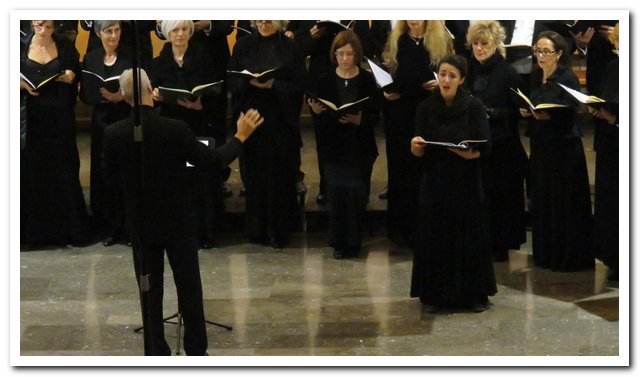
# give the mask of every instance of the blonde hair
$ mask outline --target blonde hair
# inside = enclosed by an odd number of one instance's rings
[[[286,20],[271,20],[272,23],[277,31],[284,31],[288,23],[288,21]],[[257,20],[251,20],[250,22],[252,26],[254,26],[257,30],[257,26],[256,24]]]
[[[190,31],[190,36],[192,36],[194,32],[194,24],[192,20],[162,20],[160,26],[161,31],[164,37],[168,40],[169,38],[169,33],[173,30],[179,27],[184,23],[186,23]]]
[[[444,20],[427,20],[425,23],[424,38],[423,42],[425,49],[429,52],[432,66],[437,67],[439,61],[447,55],[453,53],[452,38],[448,33],[444,26]],[[385,47],[385,59],[392,63],[393,67],[397,66],[398,41],[401,36],[407,32],[409,28],[406,20],[399,20],[391,32]]]
[[[469,48],[475,41],[486,41],[496,46],[499,53],[504,57],[506,57],[506,52],[504,44],[504,40],[506,39],[506,33],[503,27],[499,23],[498,21],[492,20],[482,20],[476,22],[469,27],[466,37],[466,44]]]
[[[617,48],[619,47],[615,44],[618,44],[619,42],[619,23],[616,23],[614,27],[614,32],[609,35],[608,40]]]

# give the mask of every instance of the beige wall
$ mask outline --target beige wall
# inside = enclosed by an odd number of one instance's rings
[[[80,57],[81,61],[82,61],[86,52],[88,42],[89,32],[85,31],[79,25],[78,30],[78,35],[76,41],[76,47],[80,53]],[[157,37],[154,32],[151,32],[151,41],[152,41],[154,57],[158,56],[161,49],[165,42]],[[237,30],[234,30],[228,37],[229,44],[231,51],[235,43],[236,39]]]

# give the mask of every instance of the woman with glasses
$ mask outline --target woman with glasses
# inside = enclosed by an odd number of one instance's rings
[[[20,167],[25,177],[20,217],[24,217],[23,241],[35,246],[64,246],[68,244],[83,244],[89,240],[89,231],[87,213],[79,177],[80,162],[76,142],[76,122],[74,110],[80,69],[78,52],[73,44],[55,33],[56,22],[52,20],[33,20],[32,25],[34,32],[21,42],[20,72],[31,81],[38,82],[59,73],[56,79],[35,90],[24,80],[20,80],[20,88],[28,93],[26,104],[27,135],[24,149],[25,165]]]
[[[233,119],[250,108],[256,108],[264,118],[264,123],[243,146],[243,153],[240,159],[241,176],[245,187],[246,206],[245,211],[247,231],[250,241],[278,248],[286,246],[296,218],[296,173],[298,169],[294,156],[299,152],[299,102],[305,70],[304,58],[296,43],[284,35],[285,21],[260,20],[252,22],[258,31],[237,41],[228,65],[228,70],[240,72],[246,70],[256,73],[275,69],[261,79],[246,75],[228,73],[227,78],[232,97]]]
[[[472,94],[482,101],[488,114],[492,148],[491,153],[486,159],[485,182],[491,235],[493,261],[508,261],[509,249],[518,249],[526,240],[524,204],[524,184],[527,156],[521,142],[518,127],[519,111],[511,90],[522,87],[520,76],[504,58],[505,50],[504,45],[505,31],[498,21],[476,21],[469,29],[466,36],[467,43],[472,49],[469,74],[466,84]]]
[[[398,20],[388,39],[384,54],[384,64],[389,68],[394,80],[395,89],[384,91],[383,114],[386,143],[388,179],[387,199],[388,203],[387,220],[388,236],[397,246],[413,248],[416,234],[415,224],[417,219],[413,210],[418,196],[418,187],[416,183],[420,173],[418,160],[411,155],[409,145],[415,130],[414,118],[418,104],[429,96],[437,84],[434,74],[438,63],[445,55],[453,53],[452,42],[441,20]]]
[[[171,101],[165,99],[159,89],[159,86],[190,90],[199,85],[216,82],[224,78],[215,76],[215,65],[221,63],[209,55],[200,44],[191,42],[195,27],[192,20],[162,20],[159,25],[162,33],[169,42],[164,45],[158,57],[153,60],[151,79],[154,88],[153,97],[160,109],[160,115],[185,121],[198,138],[207,138],[211,137],[211,127],[207,114],[215,93],[209,93],[199,96],[194,100],[183,98]],[[220,172],[200,171],[193,167],[190,171],[193,181],[193,193],[194,206],[197,218],[197,229],[200,247],[204,249],[212,248],[215,237],[215,233],[224,211],[224,204],[221,190],[222,180]]]
[[[101,167],[103,138],[106,127],[129,116],[131,107],[125,102],[122,93],[118,90],[112,92],[103,87],[90,86],[88,82],[83,81],[81,85],[80,98],[83,102],[93,106],[91,136],[90,195],[90,205],[95,224],[104,228],[104,235],[103,246],[110,246],[119,241],[127,240],[124,227],[122,200],[115,187],[111,187],[105,182]],[[121,21],[115,20],[95,20],[93,24],[94,31],[101,44],[86,55],[83,62],[83,69],[106,78],[118,76],[126,69],[131,68],[132,62],[132,57],[129,49],[121,45]],[[91,79],[91,75],[83,73],[83,80]],[[88,92],[97,90],[99,94]],[[100,98],[96,103],[95,98]]]
[[[578,79],[571,69],[570,52],[563,37],[553,31],[544,31],[539,34],[534,45],[534,55],[537,60],[537,65],[532,73],[532,89],[529,97],[533,104],[552,103],[567,105],[566,109],[547,111],[532,111],[525,109],[520,109],[522,116],[532,118],[527,134],[530,139],[530,186],[533,260],[535,265],[557,271],[576,271],[594,268],[591,238],[592,217],[589,185],[586,162],[581,138],[582,133],[576,121],[576,111],[579,104],[557,84],[561,84],[579,91],[580,87]]]
[[[426,312],[436,312],[445,307],[465,309],[480,312],[489,308],[488,296],[493,296],[497,292],[490,248],[483,178],[484,159],[489,155],[491,147],[490,133],[485,107],[479,99],[469,94],[462,86],[467,75],[467,60],[460,55],[449,55],[441,60],[438,67],[439,89],[419,105],[416,115],[416,135],[411,141],[411,153],[422,161],[419,206],[413,210],[420,213],[418,229],[421,238],[419,246],[414,254],[410,296],[419,298]],[[425,144],[429,141],[458,143],[464,140],[488,140],[475,147],[465,150]]]
[[[373,128],[379,121],[379,111],[375,81],[371,73],[360,68],[363,50],[358,36],[351,30],[345,30],[337,34],[331,45],[331,59],[336,68],[319,77],[317,97],[330,101],[338,107],[350,103],[369,97],[360,107],[342,114],[333,113],[319,101],[311,98],[307,100],[318,128],[317,132],[326,142],[319,146],[318,153],[322,158],[327,187],[330,222],[330,243],[334,250],[333,256],[337,259],[357,256],[361,248],[360,234],[369,193],[370,178],[373,165],[378,153]]]

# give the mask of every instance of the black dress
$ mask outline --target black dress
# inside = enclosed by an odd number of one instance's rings
[[[106,101],[98,103],[90,103],[84,98],[90,98],[85,91],[85,87],[81,85],[80,99],[89,105],[93,105],[91,136],[90,192],[90,206],[93,218],[97,225],[106,226],[105,233],[109,236],[114,236],[119,232],[124,232],[124,214],[122,206],[122,195],[116,187],[110,187],[105,181],[101,166],[104,131],[110,125],[129,116],[131,108],[125,101],[114,103]],[[130,51],[126,48],[118,48],[117,59],[113,65],[107,67],[104,63],[104,56],[105,52],[103,47],[98,47],[86,55],[83,62],[83,69],[93,72],[103,77],[111,77],[120,75],[126,69],[132,68],[132,61]]]
[[[71,85],[60,82],[53,82],[39,89],[40,96],[27,96],[27,133],[24,154],[24,187],[22,192],[25,197],[21,207],[21,217],[24,217],[24,241],[30,243],[54,242],[60,244],[86,242],[89,237],[89,227],[87,211],[79,179],[79,170],[80,164],[76,140],[76,123],[74,109],[77,94],[76,83]],[[74,46],[62,38],[54,37],[58,53],[58,57],[45,64],[40,64],[28,58],[29,46],[33,35],[25,40],[21,50],[20,71],[28,77],[46,76],[64,70],[72,70],[79,79],[79,55]]]
[[[425,48],[421,38],[417,43],[405,33],[398,40],[398,52],[397,56],[398,64],[394,79],[401,97],[397,100],[392,101],[384,100],[383,114],[385,127],[388,179],[388,197],[387,226],[389,238],[400,246],[415,247],[415,241],[417,214],[414,210],[418,196],[419,188],[416,183],[419,179],[420,173],[420,161],[411,154],[410,143],[415,131],[415,115],[418,104],[429,96],[431,92],[420,87],[423,83],[434,79],[433,70],[437,69],[432,66],[429,52]]]
[[[410,297],[419,297],[422,303],[440,306],[466,307],[479,303],[486,303],[488,296],[493,296],[497,291],[489,246],[482,167],[482,160],[490,152],[490,142],[480,148],[480,158],[467,160],[442,147],[426,146],[422,160],[423,166],[420,187],[420,245],[414,256]],[[490,135],[484,107],[478,99],[471,96],[459,87],[454,103],[447,107],[438,91],[419,105],[416,116],[416,134],[427,140],[455,142],[472,139],[488,139]]]
[[[374,131],[374,127],[380,119],[378,93],[372,73],[361,69],[358,75],[348,80],[341,78],[333,70],[320,77],[317,96],[332,102],[338,106],[355,101],[368,96],[369,100],[362,108],[362,119],[360,125],[338,123],[339,118],[327,110],[315,116],[319,134],[325,142],[318,150],[323,162],[322,168],[325,172],[329,207],[330,225],[330,242],[331,246],[347,255],[355,256],[360,250],[361,246],[360,234],[368,199],[372,167],[378,154]]]
[[[302,88],[302,82],[304,75],[304,59],[296,43],[279,32],[265,38],[256,32],[237,41],[227,69],[237,71],[247,69],[252,72],[260,72],[275,68],[273,85],[271,89],[260,89],[251,85],[248,78],[238,75],[228,75],[228,82],[232,97],[233,119],[236,120],[240,111],[245,112],[251,108],[257,109],[264,118],[264,122],[243,145],[243,153],[240,159],[241,176],[246,190],[246,222],[248,234],[251,240],[259,242],[265,241],[269,237],[274,245],[279,246],[284,244],[294,224],[296,203],[295,176],[298,167],[293,156],[299,152],[299,111],[296,107]]]
[[[167,42],[163,47],[158,57],[154,58],[151,79],[154,89],[160,86],[190,90],[197,85],[218,81],[224,77],[216,77],[215,65],[220,63],[212,58],[201,44],[190,42],[184,56],[184,63],[180,67],[174,60],[171,43]],[[222,228],[223,224],[224,203],[221,189],[224,172],[203,171],[197,167],[189,170],[192,183],[191,187],[197,204],[199,221],[197,226],[201,245],[208,248],[215,240],[215,233]],[[159,102],[160,115],[185,121],[197,137],[210,143],[211,148],[215,144],[214,140],[215,130],[208,115],[214,102],[212,98],[216,95],[206,95],[201,98],[203,110],[194,110],[186,108],[175,103]]]
[[[526,240],[524,201],[524,180],[528,158],[520,140],[518,128],[519,111],[510,88],[519,88],[521,80],[517,72],[498,52],[482,63],[471,57],[470,71],[466,82],[472,94],[481,100],[487,109],[491,136],[491,154],[485,158],[485,187],[487,194],[491,231],[492,252],[496,261],[508,258],[508,249],[518,249]]]
[[[561,83],[575,90],[580,88],[578,79],[569,68],[559,67],[554,73],[547,78],[547,83],[533,82],[530,98],[533,103],[559,103],[568,105],[572,110],[554,114],[550,121],[533,121],[527,133],[530,138],[530,183],[533,260],[535,265],[557,271],[577,271],[595,267],[591,241],[592,220],[590,192],[585,156],[581,138],[582,134],[576,122],[575,110],[578,104],[555,83]]]
[[[618,126],[599,119],[595,119],[596,131],[594,142],[594,148],[596,152],[595,193],[594,218],[594,238],[595,256],[609,267],[617,271],[619,266],[619,130]],[[601,97],[613,105],[607,109],[618,116],[619,90],[619,62],[616,58],[606,68],[603,80]]]

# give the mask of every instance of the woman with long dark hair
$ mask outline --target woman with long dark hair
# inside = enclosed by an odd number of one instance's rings
[[[414,256],[410,296],[419,298],[426,312],[436,312],[444,307],[465,308],[479,313],[489,308],[488,296],[493,296],[497,291],[489,243],[483,175],[483,160],[489,155],[491,146],[490,135],[485,108],[480,100],[470,95],[462,86],[467,74],[467,62],[463,56],[449,55],[441,60],[438,66],[439,90],[419,105],[416,117],[416,135],[411,141],[411,153],[422,160],[419,207],[415,209],[420,215],[418,229],[421,239]],[[458,143],[465,140],[487,140],[477,146],[465,150],[425,144],[428,141]]]

